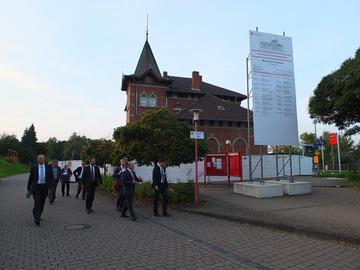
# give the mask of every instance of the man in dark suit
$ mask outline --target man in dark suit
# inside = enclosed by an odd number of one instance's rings
[[[56,189],[58,184],[61,177],[61,169],[58,165],[58,160],[54,159],[51,164],[53,175],[53,179],[50,181],[49,186],[49,203],[52,204],[53,204],[56,198]]]
[[[168,184],[166,175],[166,171],[165,162],[161,161],[160,160],[159,165],[159,167],[155,162],[155,165],[153,169],[153,176],[152,174],[153,181],[152,186],[154,189],[155,194],[154,197],[154,216],[159,217],[158,208],[159,196],[162,195],[162,210],[163,216],[168,217],[170,216],[167,211],[168,198],[167,187],[168,189]]]
[[[121,209],[124,203],[125,197],[124,199],[123,192],[121,192],[122,187],[121,184],[121,174],[127,169],[128,161],[126,158],[122,158],[120,161],[120,162],[119,166],[115,167],[113,174],[113,178],[114,180],[117,184],[117,196],[116,207],[117,211],[121,212]]]
[[[86,189],[86,207],[87,213],[89,213],[93,212],[92,207],[93,202],[95,195],[95,191],[97,186],[102,183],[102,177],[100,173],[100,170],[98,166],[96,166],[96,159],[94,158],[90,158],[90,163],[89,165],[85,167],[83,174],[83,179],[85,183]]]
[[[133,198],[135,190],[135,183],[140,182],[142,181],[141,177],[137,177],[137,176],[134,170],[134,164],[132,163],[128,163],[128,168],[127,168],[122,172],[120,177],[121,185],[122,187],[120,191],[122,192],[124,198],[124,202],[122,206],[121,207],[121,217],[129,217],[126,215],[126,211],[128,208],[130,213],[132,221],[135,221],[137,218],[134,211],[133,204]]]
[[[61,171],[61,179],[62,187],[61,185],[62,191],[62,196],[65,196],[65,186],[66,188],[66,196],[70,196],[70,179],[72,175],[72,173],[71,169],[70,169],[68,164],[65,164],[63,169]]]
[[[75,179],[78,184],[77,193],[76,192],[76,197],[77,199],[79,195],[82,190],[82,200],[85,200],[86,191],[85,184],[83,180],[83,174],[86,164],[85,162],[82,162],[82,166],[80,166],[76,169],[75,169],[73,173],[75,177]]]
[[[31,168],[27,186],[27,190],[31,192],[33,196],[34,202],[33,215],[35,224],[40,226],[41,217],[48,192],[48,186],[53,178],[53,174],[52,169],[49,165],[45,164],[45,158],[42,154],[37,156],[37,164]]]

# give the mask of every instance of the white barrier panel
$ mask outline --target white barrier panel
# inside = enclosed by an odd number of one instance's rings
[[[167,175],[170,182],[182,182],[195,179],[195,163],[190,164],[185,164],[175,167],[167,167]],[[312,158],[297,155],[293,155],[292,158],[293,175],[312,175]],[[266,178],[276,177],[276,168],[275,155],[263,155],[263,177]],[[290,175],[289,155],[278,155],[278,160],[279,176],[286,176]],[[152,174],[153,166],[135,166],[136,173],[144,179],[144,181],[152,181]],[[252,162],[253,178],[261,178],[261,170],[260,155],[252,155]],[[243,180],[249,180],[248,158],[247,156],[243,156],[242,160],[243,172]],[[198,164],[199,173],[198,178],[200,183],[203,183],[204,179],[204,165],[203,161],[199,161]],[[221,181],[226,181],[228,176],[208,176],[206,180],[212,182]],[[71,169],[73,170],[82,165],[80,160],[73,160],[71,163]],[[107,174],[112,175],[114,167],[108,165],[107,170]],[[70,161],[59,161],[59,164],[62,168],[64,164]],[[240,177],[231,177],[231,180],[240,180]],[[102,173],[103,169],[101,169]]]

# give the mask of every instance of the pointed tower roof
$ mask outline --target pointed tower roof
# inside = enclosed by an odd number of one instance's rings
[[[150,70],[157,76],[160,78],[162,77],[159,69],[152,51],[149,43],[148,40],[146,40],[142,51],[138,62],[134,73],[135,76],[140,76],[146,72]]]

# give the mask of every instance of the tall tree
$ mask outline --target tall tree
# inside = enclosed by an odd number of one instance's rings
[[[81,159],[81,153],[83,148],[89,141],[88,137],[78,135],[75,131],[66,142],[64,148],[64,159],[67,160],[77,160]]]
[[[37,140],[35,128],[33,124],[32,123],[30,127],[25,129],[21,141],[21,148],[19,152],[19,157],[21,162],[25,163],[34,162],[36,158],[37,152]]]
[[[346,131],[345,135],[352,135],[360,132],[360,110],[360,47],[356,53],[354,58],[350,58],[344,61],[339,69],[329,74],[322,78],[309,102],[309,110],[311,118],[317,119],[326,124],[335,124],[340,130],[344,130]]]
[[[131,159],[135,159],[139,165],[150,165],[161,160],[165,160],[169,166],[176,166],[182,163],[189,163],[194,161],[194,140],[190,139],[189,135],[192,128],[186,123],[179,121],[165,109],[156,111],[150,111],[143,113],[140,119],[123,127],[115,129],[113,136],[116,143],[116,147],[113,154],[114,162],[118,161],[121,157],[126,156]],[[204,140],[199,140],[199,157],[203,156],[208,151],[207,142]]]

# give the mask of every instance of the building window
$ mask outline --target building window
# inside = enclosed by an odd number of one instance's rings
[[[157,107],[157,100],[155,95],[152,95],[148,97],[148,102],[149,106],[147,107]]]
[[[157,99],[155,95],[152,95],[148,96],[144,94],[143,93],[140,97],[140,106],[143,107],[157,107]]]
[[[140,97],[140,106],[142,107],[146,107],[147,101],[147,96],[144,94],[143,93]]]
[[[181,111],[182,109],[181,105],[178,104],[177,103],[173,109],[173,111],[177,113]]]

